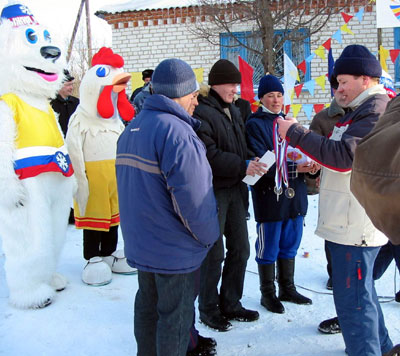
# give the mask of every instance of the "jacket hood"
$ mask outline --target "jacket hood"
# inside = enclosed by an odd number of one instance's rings
[[[143,110],[147,110],[156,111],[160,111],[168,113],[177,117],[192,127],[195,132],[200,126],[200,121],[194,118],[187,113],[181,106],[171,99],[163,95],[153,94],[147,98],[145,102],[142,110],[137,117],[139,117]]]

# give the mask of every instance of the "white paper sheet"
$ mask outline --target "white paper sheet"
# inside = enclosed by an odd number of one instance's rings
[[[265,163],[267,165],[266,169],[269,169],[275,162],[275,154],[271,151],[267,151],[261,158],[259,162]],[[249,185],[253,185],[262,177],[256,174],[255,176],[247,175],[246,176],[242,181],[247,184]]]

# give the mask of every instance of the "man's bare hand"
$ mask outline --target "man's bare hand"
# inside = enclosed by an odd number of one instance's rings
[[[250,162],[247,168],[246,173],[248,175],[255,176],[256,174],[260,176],[261,176],[266,173],[267,173],[268,170],[266,169],[267,165],[264,163],[259,162],[259,158],[257,156],[254,160],[250,161]]]
[[[297,120],[293,118],[289,118],[283,119],[278,118],[277,121],[279,128],[278,127],[279,134],[282,139],[285,139],[288,130],[293,124],[298,122]]]

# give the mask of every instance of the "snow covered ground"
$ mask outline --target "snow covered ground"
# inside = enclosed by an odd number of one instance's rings
[[[79,356],[106,355],[131,356],[136,354],[136,345],[133,333],[133,302],[137,287],[137,275],[129,276],[114,275],[112,283],[102,287],[88,287],[81,282],[80,277],[84,262],[82,255],[82,233],[69,225],[66,245],[60,262],[59,271],[70,280],[66,290],[59,293],[53,304],[43,310],[18,310],[8,305],[8,293],[4,272],[4,254],[0,247],[0,355],[25,356]],[[342,335],[322,335],[317,330],[317,326],[320,321],[335,315],[332,294],[324,288],[327,278],[322,239],[314,235],[317,213],[317,196],[311,196],[309,200],[309,210],[302,242],[298,252],[295,280],[300,292],[313,299],[313,306],[302,306],[285,303],[286,313],[282,315],[274,314],[267,311],[259,304],[260,295],[257,268],[254,258],[254,245],[256,237],[255,222],[251,219],[248,224],[252,254],[248,263],[243,301],[243,306],[260,311],[260,319],[252,323],[233,322],[235,328],[225,333],[218,333],[197,323],[201,334],[214,337],[218,343],[218,356],[312,356],[345,356]],[[400,304],[390,300],[394,294],[395,288],[399,289],[399,279],[393,263],[381,279],[377,283],[378,295],[391,297],[382,299],[382,305],[388,329],[393,342],[400,343],[400,325],[399,320]],[[310,253],[308,258],[303,257],[305,251]]]

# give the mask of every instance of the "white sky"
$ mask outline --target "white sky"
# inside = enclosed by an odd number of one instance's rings
[[[64,43],[69,42],[78,12],[82,0],[21,0],[21,3],[28,6],[39,23],[47,26],[53,38],[59,37],[57,42]],[[111,46],[111,28],[106,21],[100,19],[93,14],[100,8],[121,1],[115,0],[90,0],[89,5],[91,16],[92,37],[94,42],[103,45]],[[84,7],[79,25],[82,26],[86,21],[85,9]],[[8,4],[8,0],[0,0],[0,6],[2,10]]]

